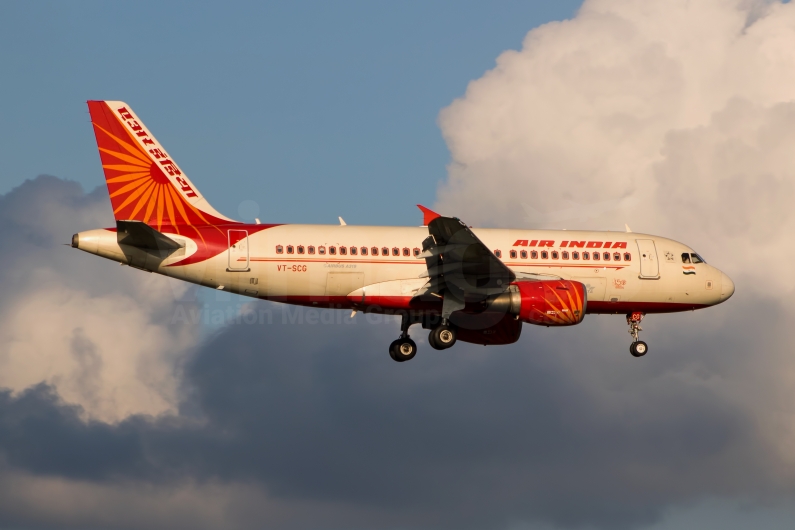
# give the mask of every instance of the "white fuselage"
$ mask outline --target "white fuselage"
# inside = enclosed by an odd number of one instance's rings
[[[185,265],[205,242],[185,235],[165,233],[185,246],[168,256],[118,244],[115,231],[101,229],[80,233],[77,248],[139,268],[213,288],[262,299],[305,305],[358,308],[357,303],[365,298],[378,301],[369,310],[403,309],[427,281],[425,260],[417,256],[428,233],[427,227],[392,227],[316,225],[236,225],[217,228],[221,232],[232,231],[238,235],[211,249],[205,259]],[[522,279],[550,277],[580,281],[587,286],[587,313],[668,312],[689,310],[717,304],[730,297],[734,290],[733,282],[718,269],[693,257],[685,260],[682,255],[695,255],[691,248],[673,240],[644,234],[619,232],[489,229],[472,229],[476,236]]]

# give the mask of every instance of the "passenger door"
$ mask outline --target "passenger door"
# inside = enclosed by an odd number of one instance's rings
[[[228,271],[241,272],[249,271],[249,251],[247,237],[247,231],[243,230],[228,230]]]
[[[636,239],[640,256],[640,273],[639,277],[642,279],[660,279],[659,268],[659,263],[657,258],[656,247],[654,241],[649,239]]]

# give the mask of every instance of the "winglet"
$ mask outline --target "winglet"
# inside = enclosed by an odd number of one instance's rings
[[[423,220],[423,225],[426,226],[432,221],[437,218],[442,216],[437,213],[423,206],[418,204],[418,208],[422,211],[424,217]]]

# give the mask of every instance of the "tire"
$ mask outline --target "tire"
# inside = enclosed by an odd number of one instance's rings
[[[439,348],[440,349],[446,349],[452,347],[456,341],[456,335],[455,328],[447,326],[441,325],[432,330],[431,336],[432,334],[432,339]]]
[[[428,343],[429,341],[430,346],[436,350],[443,350],[444,348],[438,345],[435,339],[434,331],[432,330],[429,334]]]
[[[630,346],[630,351],[633,356],[637,358],[644,356],[648,351],[648,346],[645,342],[641,341],[636,341],[638,342],[633,342]]]
[[[417,352],[417,347],[415,342],[409,338],[396,340],[394,344],[396,344],[394,348],[390,348],[390,352],[395,352],[393,353],[395,361],[402,362],[413,359]]]
[[[401,340],[395,340],[390,344],[389,349],[389,354],[392,359],[397,362],[402,362],[402,358],[401,360],[397,355],[397,348],[400,341]]]

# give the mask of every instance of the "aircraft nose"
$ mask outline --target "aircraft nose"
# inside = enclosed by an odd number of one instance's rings
[[[735,291],[735,287],[734,282],[724,273],[720,273],[722,274],[721,287],[721,296],[720,300],[722,302],[728,299],[733,295]]]

